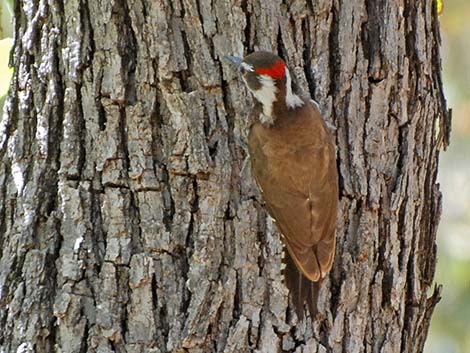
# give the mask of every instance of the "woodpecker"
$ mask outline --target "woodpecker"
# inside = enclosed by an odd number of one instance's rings
[[[338,198],[338,177],[334,142],[316,103],[308,97],[296,94],[291,88],[291,78],[285,62],[278,56],[268,52],[258,51],[241,58],[226,55],[238,68],[244,82],[255,99],[250,118],[251,123],[248,136],[248,150],[251,163],[252,174],[257,182],[268,212],[274,220],[284,245],[284,279],[299,319],[303,320],[305,302],[313,319],[316,315],[318,293],[321,282],[332,268],[335,253]]]

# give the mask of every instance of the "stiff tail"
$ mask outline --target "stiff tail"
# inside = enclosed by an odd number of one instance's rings
[[[317,303],[321,280],[317,282],[313,282],[306,278],[298,268],[287,250],[285,249],[284,257],[285,269],[284,268],[285,283],[290,293],[295,310],[299,320],[303,320],[304,314],[304,304],[307,303],[308,309],[312,318],[315,318],[318,311],[317,307]]]

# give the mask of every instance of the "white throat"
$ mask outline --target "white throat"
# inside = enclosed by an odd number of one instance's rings
[[[274,121],[273,116],[272,118],[273,103],[277,100],[276,95],[278,91],[273,78],[267,75],[260,75],[259,80],[262,87],[258,90],[251,91],[255,98],[262,104],[263,108],[263,114],[260,115],[260,120],[262,124],[272,125]]]
[[[278,92],[278,88],[276,87],[274,79],[268,75],[260,75],[259,80],[262,87],[258,90],[250,90],[256,99],[262,104],[263,112],[259,118],[261,122],[266,125],[272,125],[274,121],[272,114],[273,108],[273,104],[277,99],[276,95]],[[294,109],[303,106],[304,102],[299,96],[293,93],[291,85],[291,78],[288,70],[286,67],[286,105],[288,109]]]

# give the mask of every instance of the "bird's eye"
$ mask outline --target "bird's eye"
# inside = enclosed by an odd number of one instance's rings
[[[244,62],[242,62],[240,66],[240,70],[243,74],[247,72],[254,72],[254,69],[252,65],[251,67],[251,65]]]

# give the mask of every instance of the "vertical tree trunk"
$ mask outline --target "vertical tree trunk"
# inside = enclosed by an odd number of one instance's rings
[[[439,299],[439,289],[430,296],[436,260],[436,230],[440,212],[440,195],[436,181],[439,148],[447,144],[450,119],[442,92],[439,51],[439,26],[433,2],[316,0],[308,1],[109,0],[17,0],[13,62],[16,68],[5,115],[0,126],[0,352],[78,352],[193,352],[421,352],[434,306]],[[260,49],[277,52],[287,60],[296,83],[318,101],[329,123],[335,126],[341,191],[337,255],[333,271],[320,292],[319,308],[324,320],[298,322],[290,306],[280,271],[281,244],[248,170],[241,174],[244,141],[251,98],[223,54],[239,55]]]

